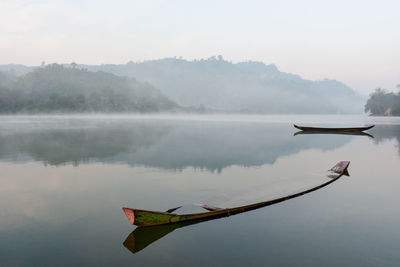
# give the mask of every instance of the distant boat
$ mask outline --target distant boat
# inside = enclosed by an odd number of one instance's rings
[[[315,127],[311,127],[299,126],[294,124],[294,127],[303,131],[311,131],[320,132],[324,131],[329,132],[341,132],[346,133],[361,132],[372,128],[376,125],[374,125],[363,127],[357,127],[339,128],[331,128]]]
[[[331,180],[315,187],[301,192],[275,199],[257,203],[248,205],[231,208],[220,208],[203,205],[202,208],[209,211],[204,212],[187,214],[177,214],[173,212],[181,207],[174,208],[164,212],[133,209],[124,207],[123,210],[131,223],[140,227],[145,226],[167,225],[168,224],[179,223],[191,221],[213,219],[232,215],[256,209],[281,202],[309,193],[324,187],[339,179],[343,175],[348,175],[347,170],[350,163],[349,161],[341,161],[331,168],[328,176]]]

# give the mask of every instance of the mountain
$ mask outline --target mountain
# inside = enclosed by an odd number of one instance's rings
[[[168,58],[138,62],[128,62],[127,64],[81,65],[76,66],[93,71],[101,71],[124,77],[130,77],[152,85],[177,104],[188,108],[180,110],[187,111],[211,111],[253,113],[276,114],[282,113],[290,114],[362,114],[366,98],[339,81],[326,79],[319,81],[306,80],[297,75],[281,72],[274,64],[268,65],[261,62],[252,61],[235,63],[229,62],[219,56],[206,59],[190,61],[178,58]],[[26,71],[28,67],[23,68],[19,65],[2,65],[0,70],[11,70],[18,66],[19,72]]]
[[[259,113],[353,113],[362,113],[364,104],[366,99],[341,82],[333,80],[312,81],[303,79],[297,75],[280,72],[276,66],[253,61],[236,63],[236,64],[223,60],[222,57],[191,61],[174,58],[169,58],[117,65],[110,64],[93,66],[80,65],[91,70],[99,70],[125,76],[134,77],[141,81],[149,82],[174,101],[183,106],[205,107],[217,110],[232,112]]]
[[[100,71],[96,72],[92,72],[85,69],[80,69],[75,66],[68,68],[61,65],[53,64],[45,67],[35,68],[31,71],[21,76],[16,76],[9,72],[0,73],[0,112],[5,113],[18,113],[77,112],[146,112],[169,111],[173,110],[179,106],[166,97],[158,90],[148,83],[141,83],[132,78],[117,76],[113,74]]]

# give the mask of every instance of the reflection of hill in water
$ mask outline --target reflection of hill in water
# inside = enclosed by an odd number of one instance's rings
[[[202,168],[210,170],[218,170],[231,165],[256,166],[275,162],[277,158],[296,153],[302,150],[311,148],[324,149],[333,149],[346,143],[355,137],[331,135],[326,136],[320,135],[293,137],[293,129],[291,125],[285,124],[244,123],[234,122],[189,122],[167,121],[131,121],[125,122],[117,121],[88,124],[84,122],[77,124],[60,127],[50,127],[46,126],[27,129],[26,127],[7,129],[2,128],[0,132],[0,156],[2,160],[20,161],[30,160],[41,161],[49,165],[76,164],[87,162],[124,163],[132,166],[139,165],[169,169],[182,169],[186,167]]]
[[[396,139],[399,145],[398,144],[399,155],[400,153],[400,125],[378,125],[372,129],[371,132],[375,137],[374,140],[374,144],[378,144],[386,140]]]
[[[83,162],[95,161],[102,162],[108,162],[113,157],[122,153],[135,153],[139,150],[154,145],[155,141],[160,139],[162,135],[167,133],[169,127],[152,127],[144,124],[126,125],[112,123],[110,124],[97,124],[87,125],[83,124],[70,126],[60,125],[60,127],[38,127],[27,130],[17,131],[12,131],[7,134],[0,134],[0,157],[4,159],[14,160],[18,161],[23,160],[30,160],[41,161],[51,165],[59,165],[69,163],[76,165]]]

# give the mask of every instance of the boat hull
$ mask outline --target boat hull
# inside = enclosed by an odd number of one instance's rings
[[[314,127],[309,127],[294,125],[294,127],[303,131],[307,131],[324,132],[337,132],[348,133],[361,132],[367,130],[368,130],[374,127],[374,125],[363,127],[359,127],[341,128],[332,128]]]
[[[226,208],[220,209],[216,208],[213,210],[205,212],[188,214],[180,214],[134,209],[124,207],[123,210],[131,223],[131,224],[139,226],[151,226],[168,224],[191,221],[224,217],[260,208],[281,202],[318,190],[332,183],[338,179],[343,175],[347,174],[347,169],[350,163],[349,161],[341,161],[331,168],[332,173],[329,177],[332,179],[320,185],[301,192],[275,199],[267,201],[231,208]],[[208,210],[213,207],[202,206]]]

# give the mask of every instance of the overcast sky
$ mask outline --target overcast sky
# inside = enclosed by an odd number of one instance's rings
[[[84,64],[122,63],[176,56],[191,60],[221,55],[227,60],[235,62],[253,60],[276,64],[281,71],[298,74],[307,79],[318,80],[326,78],[339,80],[362,93],[368,93],[378,86],[396,91],[395,85],[400,83],[400,0],[358,1],[345,0],[325,1],[291,1],[287,0],[267,1],[230,1],[151,0],[131,1],[115,0],[109,1],[89,0],[0,0],[0,64],[18,63],[28,65],[39,65],[43,60],[47,63],[66,63],[75,62]]]

